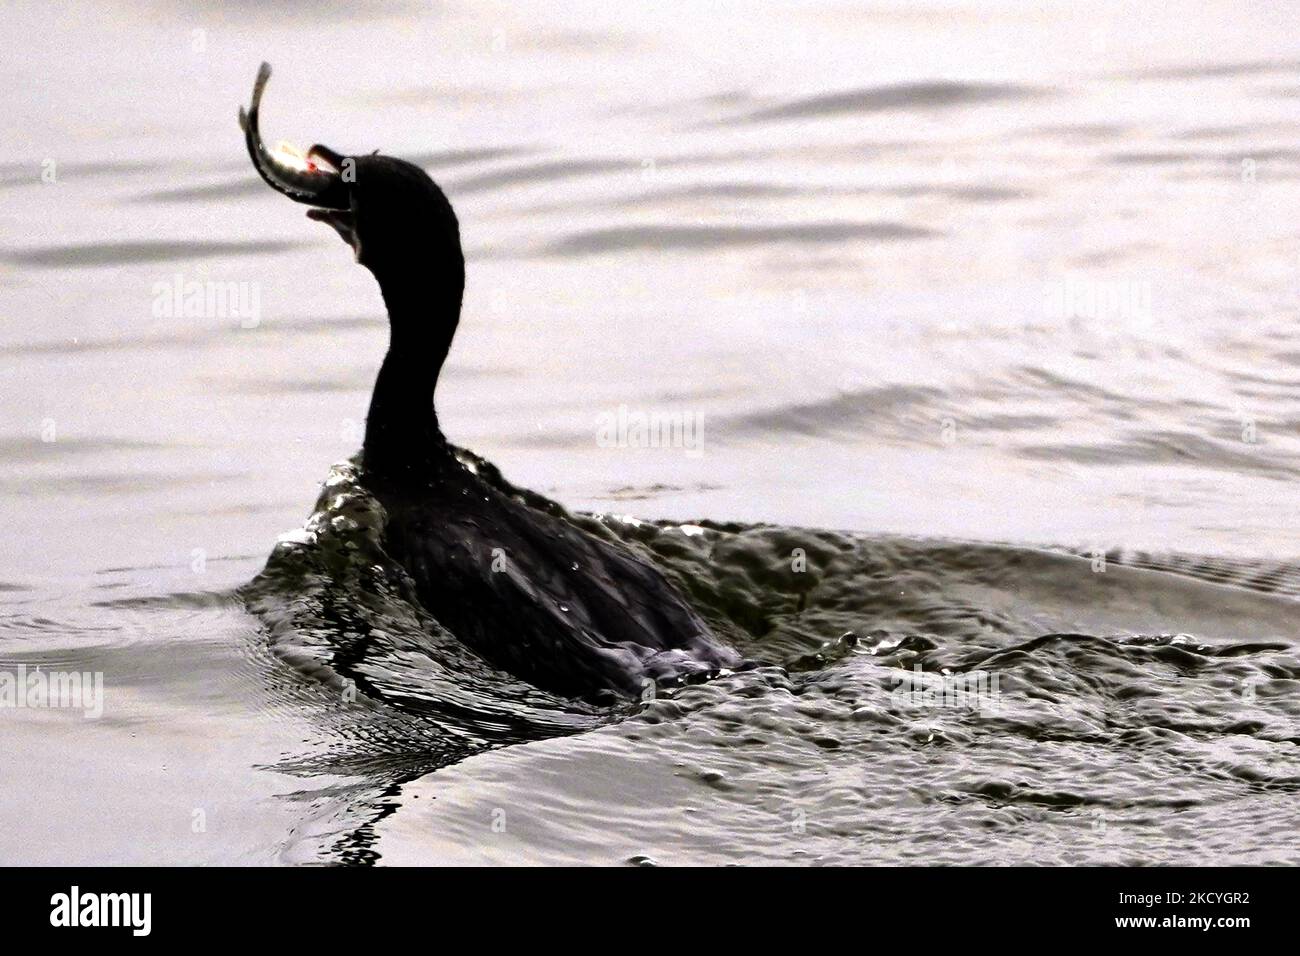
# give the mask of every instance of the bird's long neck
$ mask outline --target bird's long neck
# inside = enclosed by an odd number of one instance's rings
[[[429,283],[423,279],[379,278],[390,321],[390,344],[375,384],[367,420],[362,462],[366,471],[389,480],[419,482],[428,478],[437,464],[450,454],[434,408],[434,391],[459,319],[463,284]]]

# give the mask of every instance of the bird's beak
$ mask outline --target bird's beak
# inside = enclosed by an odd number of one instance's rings
[[[359,260],[360,253],[359,242],[355,234],[354,226],[355,220],[351,210],[338,210],[322,208],[312,208],[307,211],[306,215],[310,219],[328,224],[336,231],[345,242],[352,246]]]

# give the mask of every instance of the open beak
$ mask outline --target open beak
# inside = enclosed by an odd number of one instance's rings
[[[360,248],[354,227],[355,221],[354,212],[349,201],[348,209],[338,209],[321,207],[309,209],[307,213],[308,218],[329,224],[352,249],[359,261]],[[343,174],[347,160],[343,155],[321,144],[314,144],[307,152],[305,158],[309,166],[339,175],[346,183],[346,178]]]
[[[321,208],[312,208],[307,211],[306,215],[310,219],[328,224],[338,233],[342,239],[356,250],[356,239],[354,231],[354,219],[351,210],[337,210]]]

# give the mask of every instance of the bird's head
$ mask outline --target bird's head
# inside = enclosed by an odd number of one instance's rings
[[[383,286],[411,283],[427,286],[431,283],[455,286],[457,300],[464,283],[464,263],[456,216],[446,196],[422,168],[409,162],[380,154],[345,155],[317,143],[302,154],[283,146],[270,150],[261,139],[258,122],[260,100],[270,74],[270,64],[263,63],[258,73],[249,110],[239,110],[240,123],[254,168],[269,185],[288,197],[309,206],[308,217],[328,224],[353,248],[356,260],[374,273]]]

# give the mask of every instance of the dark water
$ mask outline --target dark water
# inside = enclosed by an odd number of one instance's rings
[[[1297,568],[1259,569],[1191,561],[1152,572],[1112,562],[1143,557],[1088,558],[1027,548],[886,538],[771,526],[647,524],[607,515],[569,517],[593,534],[616,537],[655,560],[688,590],[714,627],[762,667],[602,713],[549,697],[481,664],[404,595],[411,587],[382,550],[382,511],[346,466],[337,468],[303,534],[286,537],[246,596],[268,622],[273,653],[316,682],[344,742],[331,761],[362,761],[388,788],[338,808],[329,859],[397,862],[945,862],[987,864],[1034,862],[1201,862],[1207,858],[1280,862],[1293,858],[1286,836],[1297,823],[1300,658],[1286,635],[1294,623]],[[439,774],[435,769],[502,746],[509,748]],[[1194,626],[1196,634],[1157,630],[1171,624]]]
[[[4,16],[23,53],[0,60],[8,132],[0,159],[0,496],[7,539],[0,561],[0,668],[102,674],[103,715],[46,707],[0,709],[0,862],[1295,862],[1300,424],[1300,167],[1294,13],[1209,2],[1164,5],[1088,2],[1050,10],[1014,3],[771,6],[669,4],[636,14],[595,6],[381,4],[350,16],[320,5],[12,4]],[[386,334],[376,289],[336,239],[253,179],[233,120],[262,58],[277,67],[263,110],[267,134],[421,160],[457,205],[470,261],[465,316],[438,398],[449,435],[563,506],[589,531],[628,541],[676,577],[717,628],[761,667],[611,712],[554,699],[484,666],[409,601],[375,537],[376,515],[343,462],[353,453]],[[619,415],[670,418],[689,426],[680,448],[603,440]],[[204,291],[193,309],[170,289]]]

